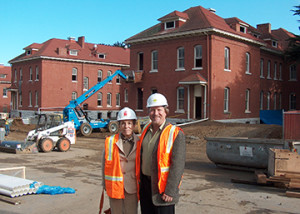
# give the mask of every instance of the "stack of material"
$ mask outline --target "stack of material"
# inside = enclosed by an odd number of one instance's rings
[[[16,197],[28,194],[35,194],[39,187],[43,185],[43,183],[17,177],[0,174],[0,194],[1,194],[12,197]]]

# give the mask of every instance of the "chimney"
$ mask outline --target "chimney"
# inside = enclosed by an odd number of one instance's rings
[[[84,47],[85,41],[85,37],[83,36],[79,37],[78,38],[78,43],[83,49]]]
[[[263,24],[258,24],[257,27],[258,30],[264,33],[271,33],[271,24],[270,23],[267,23]]]

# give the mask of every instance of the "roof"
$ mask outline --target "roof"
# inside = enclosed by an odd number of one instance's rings
[[[192,74],[186,77],[179,81],[179,84],[192,84],[207,83],[207,80],[198,72],[193,74]]]
[[[29,60],[39,58],[43,58],[65,60],[79,60],[93,63],[116,64],[126,66],[130,65],[129,64],[130,50],[120,47],[116,47],[107,45],[87,43],[84,42],[84,37],[82,37],[84,46],[79,44],[81,44],[79,41],[58,39],[54,38],[46,41],[42,44],[34,43],[24,48],[26,50],[30,49],[34,50],[30,55],[26,55],[26,53],[22,54],[9,61],[11,64],[20,61]],[[77,50],[78,52],[77,56],[73,56],[68,54],[68,50]],[[96,55],[100,53],[105,54],[105,59],[100,58]]]
[[[246,34],[233,30],[226,22],[226,20],[212,12],[200,6],[195,6],[197,7],[192,7],[186,10],[182,13],[175,11],[159,19],[160,20],[165,19],[163,18],[168,18],[184,14],[188,17],[188,20],[181,26],[177,28],[170,30],[166,31],[162,31],[160,23],[153,26],[140,33],[137,34],[127,39],[126,42],[129,43],[134,40],[145,39],[145,38],[154,37],[167,34],[171,36],[172,34],[181,33],[185,33],[183,32],[189,33],[190,31],[201,30],[217,29],[229,33],[245,37],[246,38],[258,41],[262,41],[252,36],[254,35]],[[245,23],[241,19],[240,22]]]
[[[182,12],[176,11],[176,10],[157,20],[162,21],[175,20],[181,17],[187,18],[185,23],[175,28],[163,30],[160,23],[157,24],[127,39],[126,43],[130,44],[132,43],[139,42],[148,41],[156,39],[166,39],[178,36],[182,36],[206,32],[212,32],[229,36],[246,41],[251,42],[270,49],[275,49],[265,41],[269,39],[284,43],[276,48],[275,47],[276,51],[282,51],[284,47],[286,47],[285,41],[287,36],[293,36],[292,34],[281,28],[281,29],[270,31],[271,25],[268,23],[259,25],[259,27],[255,28],[242,20],[236,17],[226,18],[225,19],[217,15],[213,12],[200,6],[195,6],[197,7],[192,7]],[[235,29],[237,23],[247,27],[247,33],[241,32]],[[269,28],[269,31],[264,30]]]

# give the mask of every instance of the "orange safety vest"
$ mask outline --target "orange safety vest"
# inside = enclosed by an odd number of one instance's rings
[[[181,129],[179,127],[171,125],[166,126],[164,130],[162,132],[160,136],[157,152],[158,172],[158,185],[159,193],[162,194],[165,190],[169,173],[173,144],[178,134]],[[139,184],[140,182],[140,153],[143,139],[147,131],[151,124],[152,123],[148,123],[143,130],[140,140],[137,145],[137,149],[136,156],[137,154],[136,163],[136,176]]]
[[[117,134],[106,138],[105,143],[105,164],[104,173],[105,185],[106,191],[109,197],[117,199],[123,199],[125,198],[124,193],[124,181],[123,174],[121,170],[119,152],[117,145],[116,147],[116,142],[117,142],[119,138],[119,134]]]

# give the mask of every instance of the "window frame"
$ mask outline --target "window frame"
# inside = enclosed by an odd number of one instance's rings
[[[35,91],[35,107],[38,107],[38,91]]]
[[[196,45],[194,48],[194,69],[202,69],[203,67],[203,58],[202,49],[202,45]],[[201,66],[197,66],[197,64],[201,64]]]
[[[267,109],[265,110],[270,110],[271,98],[271,92],[267,92]]]
[[[28,100],[29,102],[28,107],[32,107],[32,93],[33,92],[29,91],[28,96]]]
[[[40,67],[36,66],[35,72],[36,70],[35,75],[36,73],[35,77],[35,81],[39,81],[39,68]]]
[[[101,92],[100,91],[97,95],[97,107],[102,107],[103,105],[103,93]]]
[[[158,52],[157,50],[153,50],[151,53],[151,71],[149,72],[158,72]]]
[[[272,61],[268,60],[267,69],[267,79],[271,79],[271,62]]]
[[[75,91],[73,91],[71,96],[71,100],[76,100],[77,98],[77,92]]]
[[[229,111],[230,94],[230,89],[229,87],[225,87],[224,90],[224,110],[223,108],[224,112],[224,113],[228,113]]]
[[[261,58],[260,61],[260,78],[264,78],[264,59]]]
[[[74,67],[72,69],[72,82],[77,82],[78,80],[78,69]]]
[[[177,103],[176,101],[177,105],[177,109],[176,112],[180,112],[184,113],[185,112],[184,109],[185,96],[184,96],[185,94],[185,92],[184,87],[178,87],[177,90],[177,98],[176,96],[177,100],[176,98]],[[183,97],[181,97],[182,95]]]
[[[289,94],[289,110],[296,110],[296,94],[297,93],[293,92]]]
[[[112,95],[109,91],[109,93],[107,93],[107,107],[112,107]]]
[[[121,102],[120,101],[120,93],[116,93],[116,107],[120,107],[121,103],[120,105]]]
[[[229,47],[225,47],[224,50],[224,71],[231,71],[230,68],[230,49]]]
[[[289,75],[289,80],[292,81],[297,81],[297,68],[296,64],[293,64],[289,66],[289,72],[290,70]]]
[[[29,81],[31,82],[33,79],[33,74],[32,67],[30,65],[29,72]]]
[[[177,69],[175,70],[185,70],[185,54],[184,47],[180,47],[178,48],[177,49]]]
[[[100,68],[97,73],[97,80],[98,84],[100,82],[102,82],[103,76],[103,72]],[[99,82],[99,80],[100,80],[100,81]]]
[[[83,90],[86,91],[89,89],[89,79],[86,75],[83,79]]]
[[[124,102],[127,103],[128,103],[128,90],[126,87],[124,90]]]
[[[251,74],[250,68],[251,66],[250,65],[251,61],[251,57],[249,52],[246,52],[246,74]]]
[[[251,113],[250,108],[250,89],[246,89],[245,96],[245,113]]]
[[[260,110],[263,110],[264,108],[264,104],[263,106],[264,102],[264,92],[263,89],[260,93]]]

